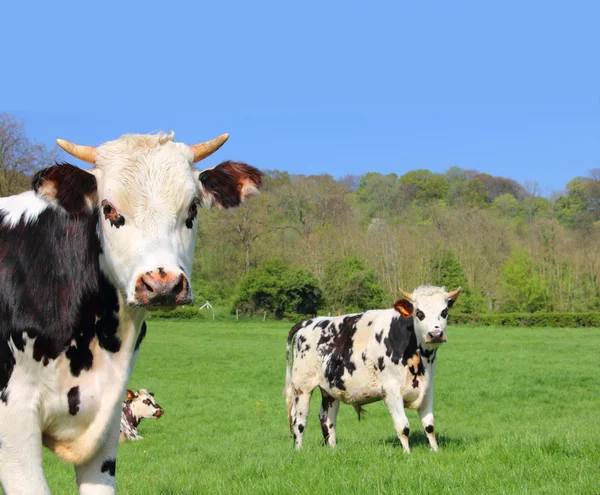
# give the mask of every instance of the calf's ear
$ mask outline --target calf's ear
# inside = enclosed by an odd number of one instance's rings
[[[199,172],[198,179],[199,197],[205,206],[209,207],[213,205],[219,208],[223,209],[235,207],[239,205],[246,199],[258,193],[262,183],[262,175],[260,171],[254,167],[240,162],[226,161],[213,168],[204,170]]]
[[[133,399],[135,397],[135,393],[129,389],[127,389],[126,395],[127,399]]]
[[[149,392],[149,395],[153,397],[154,397],[154,393],[153,392]]]
[[[394,309],[400,313],[404,317],[408,318],[413,315],[414,308],[411,302],[406,299],[402,299],[397,301],[396,301],[394,305]]]

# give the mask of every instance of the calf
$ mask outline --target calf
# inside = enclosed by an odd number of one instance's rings
[[[120,434],[119,443],[129,440],[141,440],[144,438],[138,434],[137,428],[143,418],[160,418],[165,412],[154,399],[154,393],[149,392],[145,389],[139,389],[135,392],[127,389],[127,399],[123,402],[122,407]]]
[[[405,451],[410,452],[408,439],[409,425],[404,409],[417,409],[430,446],[434,451],[438,450],[434,432],[433,401],[433,382],[437,349],[446,339],[448,310],[459,295],[460,289],[447,293],[443,287],[421,286],[411,294],[401,291],[405,298],[396,302],[393,309],[368,311],[364,313],[325,318],[321,317],[299,323],[291,329],[287,340],[286,398],[290,428],[294,438],[296,449],[300,449],[306,425],[312,391],[318,386],[323,397],[319,416],[325,443],[332,447],[336,444],[336,419],[341,401],[353,405],[359,411],[362,404],[383,400],[391,414],[396,432]],[[293,370],[290,361],[290,351],[293,347]]]

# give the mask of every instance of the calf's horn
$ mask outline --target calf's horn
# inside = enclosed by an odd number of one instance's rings
[[[406,292],[401,289],[400,288],[400,292],[407,300],[412,301],[412,293],[410,293]]]
[[[96,147],[77,145],[71,142],[61,139],[57,139],[56,141],[58,145],[65,151],[71,155],[81,160],[91,164],[95,164],[96,160]]]
[[[449,298],[447,299],[455,299],[459,294],[461,289],[460,285],[456,290],[453,291],[448,293],[447,297]]]
[[[225,133],[209,141],[189,146],[192,151],[194,155],[193,163],[196,163],[201,160],[209,156],[215,152],[228,140],[229,134]]]

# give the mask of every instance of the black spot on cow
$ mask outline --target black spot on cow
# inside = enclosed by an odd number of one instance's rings
[[[326,319],[319,322],[315,325],[315,328],[319,328],[324,329],[329,325],[330,321],[331,320]]]
[[[116,459],[114,458],[108,458],[102,463],[101,470],[102,473],[107,472],[110,476],[114,477],[116,472]]]
[[[410,432],[410,428],[407,426],[405,427],[404,428],[402,433],[404,436],[408,436]]]
[[[432,425],[427,425],[425,428],[426,433],[430,434],[434,432],[434,426]]]
[[[380,332],[375,334],[375,337],[378,343],[381,343],[382,337],[384,332],[383,328]]]
[[[378,367],[381,372],[385,367],[384,361],[384,357],[382,356],[378,358]]]
[[[368,326],[370,326],[374,323],[373,322],[372,320],[368,322]]]
[[[304,429],[305,428],[303,424],[299,424],[298,427],[298,431],[301,433],[303,433]]]
[[[426,358],[429,363],[433,363],[435,360],[437,349],[433,349],[429,350],[423,349],[420,345],[418,348],[421,355],[422,356]]]
[[[302,336],[304,335],[299,335],[296,340],[296,348],[299,353],[301,351],[302,343],[306,342],[306,337]]]
[[[143,322],[141,328],[140,332],[137,339],[135,346],[135,351],[138,351],[146,335],[147,331],[147,327],[146,322]]]
[[[305,321],[305,325],[303,326],[307,327],[309,326],[314,322],[312,321],[314,320],[310,319]]]
[[[79,410],[80,402],[80,396],[79,387],[75,386],[70,389],[67,395],[68,403],[69,414],[76,415]]]
[[[324,439],[325,443],[328,441],[329,437],[329,429],[327,425],[327,416],[320,416],[319,419],[320,421],[321,429]]]
[[[412,388],[415,389],[419,388],[419,383],[418,378],[417,376],[413,376],[412,384]]]
[[[294,402],[297,404],[299,402],[299,398],[297,395],[294,399]]]
[[[367,355],[365,350],[361,355],[362,360],[366,365],[367,359]]]
[[[8,389],[7,388],[3,388],[0,392],[0,401],[6,404],[8,403],[9,393]]]
[[[352,359],[354,348],[354,336],[356,332],[358,323],[362,317],[362,314],[351,316],[346,316],[336,330],[334,325],[328,328],[323,330],[317,346],[324,355],[329,355],[324,375],[331,385],[341,390],[346,389],[343,379],[343,375],[346,371],[351,375],[356,370],[356,366]]]
[[[398,364],[408,350],[414,347],[415,351],[417,347],[416,338],[414,331],[414,325],[411,317],[398,316],[392,319],[388,335],[384,340],[384,344],[386,348],[386,355],[391,359],[394,364]]]

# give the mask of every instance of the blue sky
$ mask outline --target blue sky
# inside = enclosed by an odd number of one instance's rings
[[[31,2],[24,0],[2,6],[0,109],[25,120],[29,135],[50,146],[58,136],[82,144],[96,145],[125,133],[175,129],[178,139],[191,144],[228,131],[232,137],[221,151],[205,161],[207,167],[227,158],[243,160],[265,169],[278,169],[307,174],[328,173],[335,177],[372,171],[401,174],[420,167],[441,173],[453,165],[511,178],[520,182],[538,180],[545,194],[563,188],[569,180],[600,166],[600,125],[599,2],[506,1],[354,2],[259,2]]]

